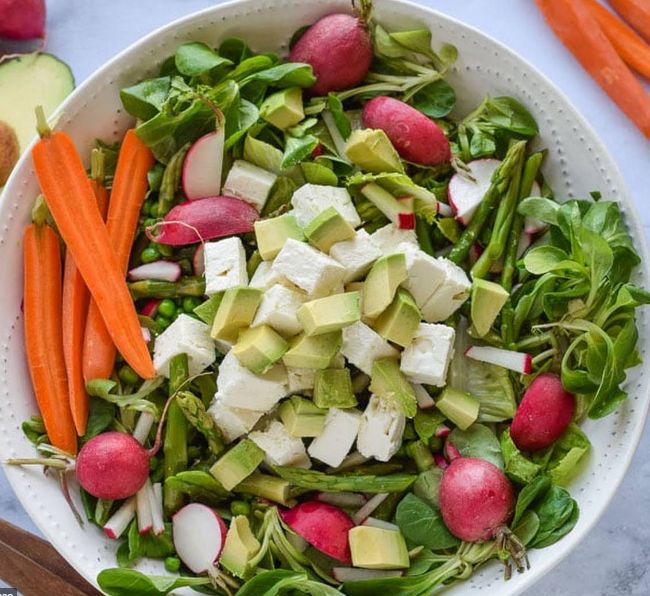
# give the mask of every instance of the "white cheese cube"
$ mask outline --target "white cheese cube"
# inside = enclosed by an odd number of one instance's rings
[[[260,212],[264,206],[270,191],[277,177],[275,174],[243,160],[236,160],[233,165],[228,174],[222,192],[223,195],[237,197],[251,204]]]
[[[264,292],[251,327],[255,327],[265,324],[270,326],[279,333],[287,336],[291,336],[295,335],[301,331],[302,327],[297,318],[296,313],[298,309],[306,301],[307,297],[302,293],[288,288],[280,284],[276,284]]]
[[[386,462],[390,460],[400,448],[405,427],[405,416],[390,402],[375,395],[372,395],[362,417],[357,440],[357,449],[364,457],[373,458],[379,461]]]
[[[439,257],[438,261],[445,270],[445,280],[427,301],[421,309],[423,319],[429,322],[438,322],[446,320],[451,315],[468,299],[471,283],[463,269],[447,259]]]
[[[332,245],[329,252],[330,256],[339,262],[346,270],[346,274],[343,281],[347,283],[351,281],[360,279],[368,272],[372,265],[382,254],[379,248],[373,243],[369,234],[364,230],[360,228],[352,239],[336,243]]]
[[[335,260],[305,243],[292,239],[288,239],[273,263],[272,271],[280,274],[314,298],[328,295],[331,290],[340,286],[346,272],[345,268]]]
[[[391,223],[371,233],[371,240],[381,252],[383,257],[395,253],[398,246],[403,243],[408,243],[417,248],[419,247],[415,231],[398,228],[395,224]]]
[[[246,257],[243,243],[239,237],[231,237],[219,241],[205,243],[204,248],[205,275],[206,285],[206,294],[210,296],[230,288],[249,284],[246,265]]]
[[[347,222],[353,227],[357,227],[362,223],[346,188],[310,184],[305,184],[295,191],[290,202],[294,208],[292,212],[296,217],[301,226],[304,227],[318,215],[330,207],[334,207]]]
[[[169,364],[173,357],[179,354],[186,353],[188,357],[189,371],[190,375],[197,375],[213,363],[216,359],[216,352],[214,343],[210,336],[210,329],[208,325],[186,314],[181,314],[155,340],[153,361],[155,369],[158,375],[169,377]]]
[[[226,406],[266,412],[273,408],[278,401],[287,394],[287,377],[285,367],[280,364],[273,366],[265,375],[257,375],[241,364],[238,359],[231,350],[224,358],[219,367],[217,382],[218,389],[217,396]]]
[[[226,340],[217,339],[213,340],[215,344],[217,351],[223,355],[227,354],[234,344]]]
[[[449,364],[453,356],[453,350],[455,334],[454,328],[448,326],[425,323],[420,323],[412,343],[403,351],[400,366],[401,371],[408,377],[411,382],[442,387],[446,384],[446,377]]]
[[[306,368],[286,367],[288,379],[288,386],[289,394],[304,393],[312,393],[315,383],[316,369]]]
[[[301,438],[290,435],[285,426],[280,421],[272,421],[265,431],[256,431],[249,434],[248,438],[254,442],[257,446],[265,452],[265,463],[270,466],[288,466],[304,468],[311,468],[311,462],[306,452],[304,444]]]
[[[338,467],[342,462],[351,449],[357,436],[361,420],[361,413],[355,409],[342,410],[337,408],[330,408],[326,416],[324,429],[321,435],[315,438],[307,449],[310,456],[332,467]]]
[[[398,245],[395,252],[402,252],[405,256],[408,275],[407,279],[401,285],[410,292],[415,300],[419,308],[424,307],[428,300],[446,279],[446,269],[443,263],[416,247],[410,243],[405,242]]]
[[[291,285],[285,277],[272,269],[273,261],[262,261],[256,269],[249,283],[249,287],[257,288],[265,290],[270,288],[276,284]]]
[[[221,432],[226,443],[230,443],[236,439],[248,433],[257,423],[264,414],[263,412],[226,406],[221,400],[221,396],[217,393],[213,402],[208,411],[214,419],[217,426]]]
[[[397,359],[399,352],[394,348],[383,338],[365,323],[359,321],[343,329],[342,336],[342,343],[341,352],[349,362],[368,375],[372,374],[372,367],[375,360],[392,357]]]

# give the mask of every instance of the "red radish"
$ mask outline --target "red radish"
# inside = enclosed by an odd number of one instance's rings
[[[193,268],[195,276],[200,276],[204,275],[205,271],[204,248],[204,244],[199,244],[193,256]]]
[[[128,527],[135,515],[136,511],[136,498],[133,496],[124,502],[121,506],[109,519],[103,527],[103,530],[106,536],[111,539],[118,539]]]
[[[143,486],[136,494],[136,510],[138,529],[139,534],[142,535],[147,534],[152,528],[153,522],[151,504],[148,485],[151,482],[146,482]]]
[[[435,463],[438,467],[444,470],[448,468],[449,464],[443,455],[437,453],[433,455]]]
[[[154,262],[144,264],[129,270],[128,274],[130,279],[134,281],[143,280],[154,280],[174,282],[180,278],[182,272],[179,264],[172,261],[159,260]]]
[[[447,461],[450,463],[461,457],[460,451],[448,440],[444,444],[444,455]]]
[[[353,515],[352,520],[358,525],[363,523],[385,500],[389,496],[388,493],[378,493],[371,498]]]
[[[413,384],[413,387],[418,406],[419,408],[424,409],[429,409],[434,407],[435,403],[433,399],[424,387],[420,384]]]
[[[449,142],[443,131],[438,125],[416,109],[401,101],[390,97],[382,96],[374,98],[367,102],[363,109],[362,118],[365,127],[384,130],[402,159],[418,164],[431,166],[449,162],[451,158],[451,152]]]
[[[282,519],[291,529],[320,551],[337,560],[347,564],[351,564],[351,554],[348,539],[348,533],[355,525],[351,518],[342,510],[331,505],[316,501],[307,501],[287,510],[281,512]]]
[[[563,434],[573,418],[575,406],[575,397],[563,388],[560,377],[551,373],[544,373],[536,377],[526,390],[515,414],[510,430],[510,436],[517,447],[523,451],[534,452],[548,447]]]
[[[441,201],[438,201],[437,206],[437,213],[442,217],[449,217],[453,215],[453,211],[451,207],[447,204]]]
[[[522,352],[518,352],[489,346],[471,346],[465,352],[465,356],[480,361],[499,366],[524,374],[530,374],[532,371],[532,358],[530,354]]]
[[[451,429],[445,425],[444,424],[438,426],[435,432],[435,436],[439,438],[445,438],[451,433]]]
[[[205,505],[198,503],[192,503],[181,508],[172,518],[172,526],[174,546],[179,557],[186,566],[193,572],[198,574],[210,571],[218,561],[224,546],[227,532],[226,525],[218,513]]]
[[[0,35],[8,38],[21,40],[42,37],[45,35],[45,23],[46,9],[44,0],[0,0]]]
[[[221,190],[221,182],[224,147],[224,127],[220,125],[217,131],[203,136],[194,143],[186,155],[183,166],[182,179],[183,191],[188,200],[192,200],[219,195]]]
[[[142,335],[144,340],[147,344],[151,342],[152,338],[151,332],[148,328],[144,327],[141,327],[141,329]]]
[[[467,164],[469,171],[469,176],[456,172],[450,180],[448,188],[448,198],[457,219],[464,225],[468,225],[477,207],[481,203],[491,184],[492,176],[501,163],[498,159],[478,159]]]
[[[410,196],[403,197],[398,197],[398,202],[408,211],[398,213],[397,226],[401,229],[415,229],[416,222],[414,210],[414,198]]]
[[[159,536],[165,532],[165,528],[163,516],[163,496],[161,483],[156,483],[152,485],[148,479],[147,483],[149,490],[150,504],[152,512],[152,528],[154,535]]]
[[[404,573],[399,570],[390,570],[364,569],[348,567],[334,567],[332,570],[332,576],[339,582],[343,583],[347,582],[371,580],[376,579],[381,579],[393,577],[401,577]]]
[[[439,501],[443,521],[452,534],[464,541],[471,542],[487,541],[494,538],[498,531],[506,525],[510,519],[514,508],[515,498],[513,487],[501,470],[491,463],[483,459],[462,457],[453,461],[445,471],[440,484]]]
[[[157,311],[159,305],[161,301],[160,299],[148,299],[140,309],[140,313],[144,316],[153,318]]]
[[[288,61],[311,64],[317,82],[311,88],[313,95],[326,95],[330,92],[344,90],[358,85],[365,77],[370,67],[373,56],[372,44],[366,21],[348,14],[334,13],[321,18],[306,31],[293,47]]]
[[[148,237],[158,243],[174,246],[192,244],[199,242],[232,235],[250,232],[254,230],[254,222],[259,218],[259,214],[255,208],[243,200],[227,196],[219,196],[190,201],[186,201],[172,208],[162,222],[155,224],[146,230]]]
[[[341,492],[339,493],[318,493],[316,497],[318,501],[342,508],[354,508],[363,506],[367,502],[367,498],[361,493]]]
[[[399,527],[396,525],[386,521],[372,517],[368,517],[361,525],[379,528],[382,529],[394,531],[399,531]]]

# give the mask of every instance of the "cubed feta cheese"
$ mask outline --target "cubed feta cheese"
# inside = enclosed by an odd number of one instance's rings
[[[316,369],[291,367],[286,367],[288,379],[288,388],[290,394],[303,393],[312,393],[315,383]]]
[[[399,229],[395,224],[391,223],[371,233],[371,240],[381,252],[383,257],[395,253],[398,245],[405,242],[411,244],[418,249],[419,246],[416,235],[414,230]]]
[[[411,382],[442,387],[446,384],[446,379],[448,367],[453,355],[453,349],[455,334],[454,328],[445,325],[421,323],[411,344],[403,351],[400,366],[402,372],[408,377]]]
[[[438,261],[445,270],[445,279],[438,289],[432,295],[421,309],[423,319],[429,322],[437,322],[444,321],[456,311],[468,299],[471,283],[463,269],[447,259],[439,257]]]
[[[301,438],[290,435],[285,426],[280,421],[272,421],[265,431],[256,431],[249,434],[248,438],[254,442],[257,446],[265,452],[265,463],[270,466],[288,466],[304,468],[311,468],[311,463],[306,452],[304,444]]]
[[[155,340],[153,363],[156,371],[159,375],[169,377],[169,363],[174,356],[185,352],[188,356],[189,370],[190,375],[197,375],[213,363],[216,359],[216,352],[214,343],[210,336],[210,329],[208,325],[186,314],[181,314]]]
[[[346,268],[346,274],[343,281],[346,283],[363,277],[369,270],[375,260],[382,256],[380,249],[373,243],[370,236],[364,229],[360,229],[356,233],[354,238],[344,241],[336,243],[331,246],[329,254],[333,258]]]
[[[310,456],[332,467],[338,467],[342,462],[351,449],[357,436],[361,420],[361,413],[355,409],[342,410],[337,408],[331,408],[326,415],[325,426],[322,434],[315,438],[307,449]]]
[[[360,321],[343,329],[342,336],[343,340],[342,343],[341,352],[349,362],[368,375],[372,374],[372,367],[375,360],[392,357],[397,358],[400,353],[394,348],[384,339],[366,324]]]
[[[219,367],[217,382],[218,390],[217,395],[226,406],[265,412],[270,410],[287,392],[287,377],[285,367],[280,364],[276,365],[263,375],[257,375],[241,364],[231,349],[224,358]]]
[[[249,287],[257,288],[265,290],[270,288],[276,284],[292,285],[286,278],[276,271],[275,272],[272,268],[273,261],[262,261],[256,269],[249,283]]]
[[[402,252],[405,256],[408,275],[407,279],[401,285],[410,292],[415,300],[419,308],[422,308],[433,294],[441,285],[444,281],[446,277],[446,268],[441,262],[410,243],[406,242],[398,245],[395,252]]]
[[[264,206],[270,191],[277,177],[275,174],[243,160],[236,160],[233,165],[228,174],[222,191],[222,195],[238,197],[254,206],[260,212]]]
[[[362,417],[357,440],[357,449],[364,457],[373,458],[379,461],[386,462],[392,458],[401,446],[403,433],[405,428],[405,416],[390,402],[375,395],[372,395]]]
[[[293,336],[301,331],[302,327],[297,318],[296,313],[298,309],[305,302],[307,298],[303,293],[290,289],[280,284],[276,284],[264,292],[262,299],[257,311],[251,327],[256,327],[260,325],[266,324],[270,326],[280,333],[286,336]]]
[[[226,442],[229,443],[249,432],[265,413],[263,412],[232,407],[223,404],[221,397],[218,392],[208,411],[214,419]]]
[[[331,290],[341,285],[346,269],[335,260],[305,243],[292,239],[288,239],[272,265],[272,271],[280,274],[314,298],[328,295]]]
[[[219,241],[205,243],[204,248],[206,295],[212,295],[233,287],[247,285],[248,281],[245,250],[240,237],[231,237]]]
[[[310,184],[305,184],[295,191],[290,202],[294,208],[292,212],[297,218],[300,225],[304,227],[323,211],[333,206],[354,228],[361,224],[360,218],[353,204],[347,189],[339,187]]]

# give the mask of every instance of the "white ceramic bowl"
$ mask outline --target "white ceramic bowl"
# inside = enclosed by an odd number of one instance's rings
[[[478,31],[430,9],[397,0],[376,0],[376,18],[392,30],[422,24],[433,30],[434,45],[447,41],[458,46],[460,58],[450,80],[458,91],[460,112],[476,105],[485,94],[516,96],[529,107],[541,127],[541,145],[550,149],[544,172],[559,196],[583,196],[596,189],[621,203],[633,241],[644,262],[636,280],[648,287],[650,261],[641,225],[616,165],[594,133],[561,92],[530,65],[502,45]],[[287,51],[287,41],[295,29],[335,10],[349,10],[349,0],[246,0],[216,6],[179,20],[151,34],[117,56],[81,85],[62,106],[63,116],[58,126],[71,134],[82,154],[87,156],[96,138],[117,141],[132,121],[121,107],[118,90],[154,73],[162,61],[186,40],[201,40],[215,47],[222,38],[241,35],[257,50]],[[548,571],[584,538],[604,511],[625,474],[640,437],[649,404],[648,377],[639,366],[628,374],[629,399],[614,415],[597,422],[588,421],[584,426],[594,446],[589,463],[569,489],[581,506],[580,520],[573,532],[554,546],[530,553],[531,570],[503,584],[501,567],[494,562],[451,590],[458,594],[497,593],[503,596],[518,593]],[[20,431],[20,423],[36,411],[24,355],[21,311],[22,289],[21,237],[38,190],[28,151],[14,172],[0,202],[0,396],[0,459],[31,455],[34,450]],[[39,469],[4,468],[11,484],[30,516],[50,541],[75,568],[93,583],[99,570],[115,565],[115,546],[94,527],[79,528],[53,480],[45,478]],[[639,313],[640,351],[645,357],[650,340],[646,313]],[[145,563],[144,570],[159,570],[155,563]]]

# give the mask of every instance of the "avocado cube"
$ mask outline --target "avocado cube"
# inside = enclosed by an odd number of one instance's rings
[[[358,321],[361,317],[359,292],[348,292],[314,300],[304,303],[297,311],[298,320],[302,325],[307,336],[312,336],[326,334],[340,330]]]
[[[471,319],[473,328],[477,336],[482,337],[488,333],[502,308],[509,298],[509,294],[500,284],[479,278],[473,280],[471,291]]]
[[[390,358],[384,358],[373,362],[370,387],[371,392],[380,397],[390,400],[395,404],[396,408],[409,418],[413,418],[417,411],[417,401],[413,387],[401,371],[397,360]]]
[[[351,529],[348,534],[353,566],[368,569],[407,569],[410,565],[408,552],[405,540],[402,534],[398,531],[361,525]]]
[[[329,207],[314,218],[305,228],[304,233],[310,243],[323,252],[328,253],[333,244],[353,238],[355,235],[355,230],[334,207]]]
[[[380,129],[361,129],[353,132],[348,139],[345,150],[346,155],[352,162],[363,170],[373,173],[395,172],[403,173],[403,167],[399,155],[384,131]]]
[[[248,439],[244,439],[226,453],[211,467],[210,472],[223,486],[226,490],[230,491],[257,469],[264,459],[265,455],[264,451],[257,446],[254,442]]]
[[[248,327],[252,322],[262,297],[262,290],[254,288],[240,286],[226,290],[220,303],[213,321],[211,335],[213,339],[236,342],[239,331],[244,327]]]
[[[223,291],[213,295],[204,302],[195,308],[193,312],[202,320],[209,325],[213,324],[215,316],[223,298]]]
[[[292,339],[290,343],[290,348],[284,355],[282,359],[284,364],[289,367],[300,368],[323,369],[328,368],[333,359],[340,350],[342,339],[341,331],[335,331],[330,333],[314,336],[309,336],[303,333]]]
[[[268,261],[273,260],[280,251],[289,237],[300,241],[304,240],[304,235],[302,230],[295,217],[289,214],[285,214],[274,218],[259,220],[254,223],[255,232],[258,250],[263,260]]]
[[[320,408],[329,408],[334,407],[342,409],[351,408],[357,405],[357,399],[353,392],[351,378],[349,369],[345,368],[341,369],[333,369],[332,368],[317,371],[315,379],[315,383],[313,395],[314,404]]]
[[[317,407],[314,403],[309,400],[299,396],[292,396],[281,404],[279,410],[279,416],[290,434],[297,437],[314,437],[319,436],[322,432],[324,427],[326,410]]]
[[[220,559],[220,564],[238,578],[245,578],[250,574],[251,570],[249,564],[251,560],[259,551],[261,545],[252,532],[248,518],[242,514],[233,518],[230,523],[222,553]]]
[[[462,391],[449,387],[448,386],[436,400],[436,407],[450,420],[462,430],[466,430],[477,420],[479,412],[479,400],[475,397]]]
[[[413,296],[406,290],[399,287],[393,300],[389,306],[375,321],[374,328],[382,337],[403,347],[406,347],[411,344],[420,324],[421,315]]]
[[[400,284],[408,278],[405,254],[397,253],[379,258],[371,269],[364,283],[362,300],[364,317],[376,318],[390,305]]]
[[[267,372],[276,362],[280,360],[289,347],[288,343],[275,331],[267,325],[263,325],[246,329],[240,332],[237,343],[233,346],[232,351],[241,363],[254,373],[261,375]]]
[[[304,117],[302,94],[302,89],[298,87],[293,87],[279,91],[270,95],[265,99],[260,108],[260,114],[263,119],[280,129],[284,130],[300,122]]]

